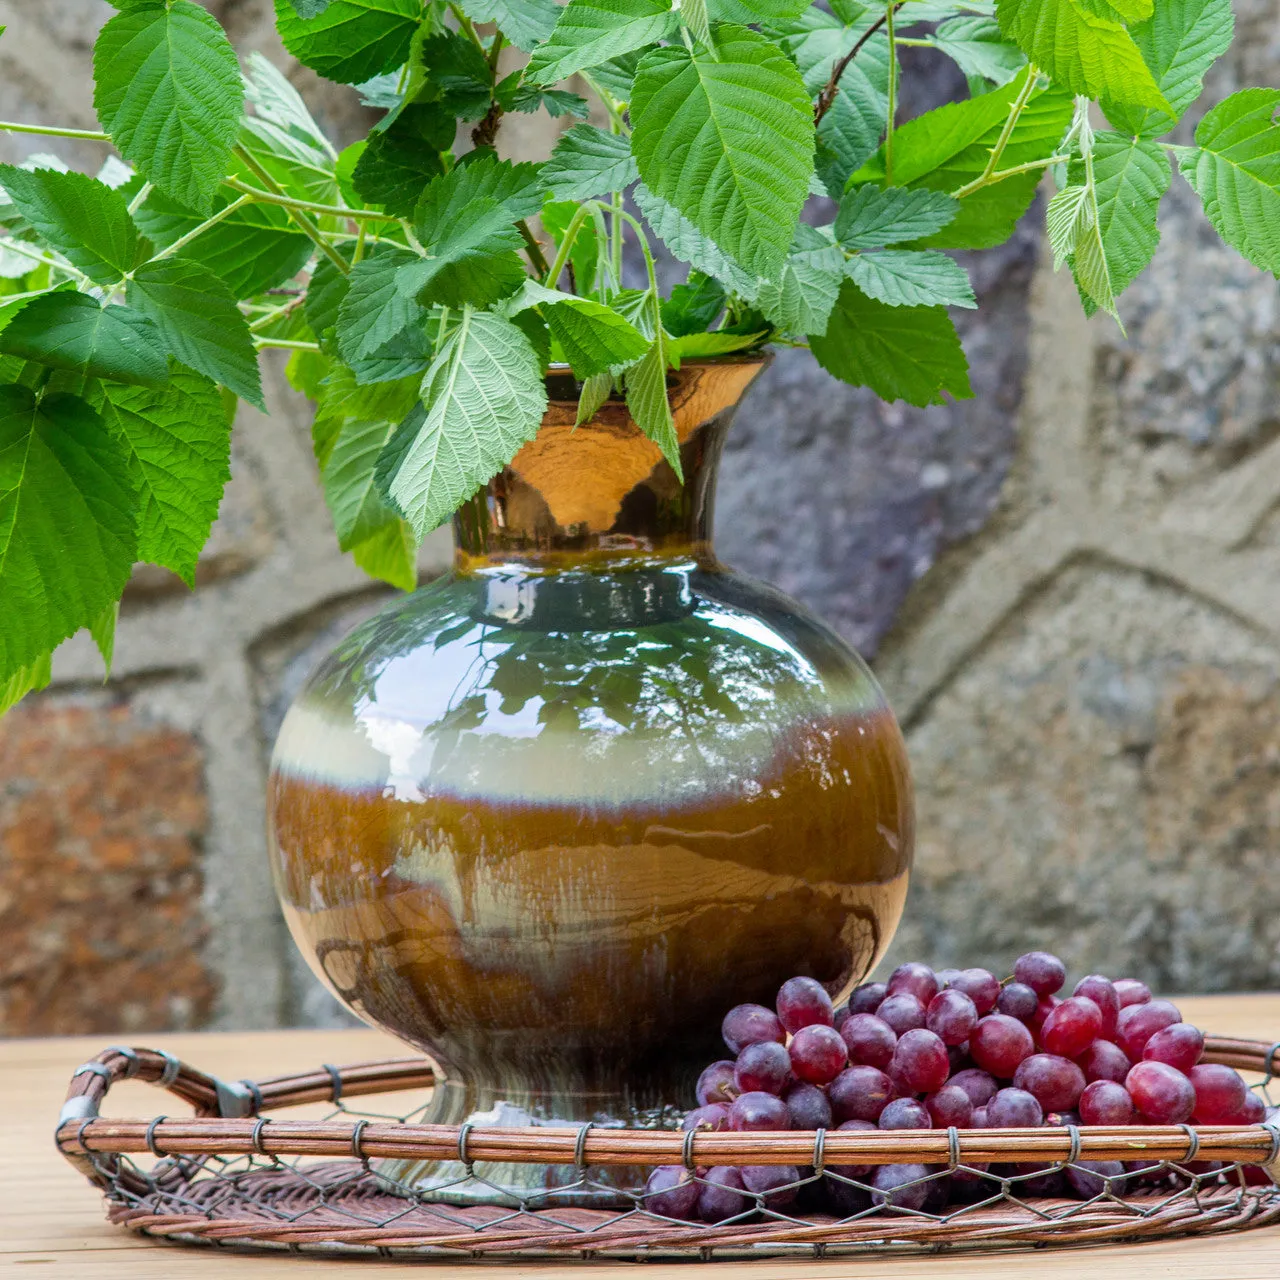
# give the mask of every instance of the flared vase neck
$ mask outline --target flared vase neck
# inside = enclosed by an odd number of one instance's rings
[[[579,390],[568,373],[548,375],[549,408],[540,431],[492,481],[460,508],[453,521],[458,571],[472,573],[522,566],[534,572],[616,567],[668,560],[710,562],[714,493],[723,441],[739,399],[766,363],[765,357],[688,362],[668,375],[668,389],[683,473],[683,480],[632,419],[622,398],[612,396],[589,422],[575,427]]]

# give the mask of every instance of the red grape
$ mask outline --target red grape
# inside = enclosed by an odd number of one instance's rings
[[[919,962],[909,962],[899,966],[891,974],[887,984],[888,994],[893,995],[906,992],[915,996],[924,1007],[938,993],[939,987],[937,977],[929,966]]]
[[[946,968],[935,970],[935,977],[940,991],[952,986],[961,973],[959,969],[950,967]]]
[[[728,1128],[730,1104],[718,1102],[701,1106],[687,1113],[682,1124],[682,1129],[686,1131],[693,1129],[711,1131],[720,1131]]]
[[[1120,1084],[1108,1079],[1099,1079],[1087,1085],[1079,1098],[1080,1121],[1086,1125],[1127,1125],[1131,1123],[1134,1115],[1134,1104],[1127,1090]]]
[[[698,1216],[705,1222],[716,1223],[743,1213],[755,1206],[742,1192],[744,1185],[741,1170],[732,1166],[718,1166],[709,1169],[700,1188],[697,1206]]]
[[[970,1068],[961,1071],[952,1076],[947,1085],[961,1088],[967,1094],[975,1108],[985,1106],[998,1090],[998,1083],[988,1072],[975,1068]]]
[[[994,1010],[1001,992],[1000,984],[991,972],[982,968],[970,968],[961,971],[949,984],[950,987],[967,995],[973,1002],[979,1016]]]
[[[758,1004],[740,1004],[729,1011],[722,1022],[722,1034],[728,1048],[736,1055],[749,1044],[772,1041],[781,1044],[785,1042],[786,1031],[774,1012]]]
[[[772,1041],[747,1045],[738,1056],[735,1066],[735,1082],[739,1093],[762,1092],[777,1094],[787,1085],[791,1071],[791,1059],[787,1051],[782,1045]]]
[[[1102,1016],[1102,1024],[1101,1037],[1107,1039],[1114,1038],[1120,1005],[1118,995],[1113,984],[1103,975],[1093,974],[1085,977],[1074,988],[1073,995],[1086,997],[1092,1000],[1098,1007]]]
[[[1101,1035],[1103,1018],[1097,1004],[1087,997],[1072,996],[1061,1003],[1048,1014],[1040,1030],[1040,1041],[1049,1053],[1072,1058],[1082,1053]]]
[[[972,1124],[973,1104],[966,1090],[952,1083],[948,1083],[925,1100],[934,1127],[943,1128],[951,1127],[968,1128]]]
[[[1117,1039],[1120,1046],[1132,1061],[1138,1061],[1148,1040],[1158,1031],[1182,1020],[1179,1010],[1171,1002],[1164,1000],[1154,1000],[1140,1004],[1127,1006],[1122,1009],[1118,1020]]]
[[[794,977],[785,982],[779,990],[776,1003],[778,1016],[786,1031],[793,1034],[810,1025],[833,1026],[833,1007],[831,999],[823,986],[814,979],[807,977]]]
[[[840,1032],[847,1048],[850,1061],[886,1069],[891,1061],[898,1037],[891,1027],[875,1014],[860,1013],[852,1015],[845,1023]]]
[[[831,1129],[833,1122],[832,1109],[825,1091],[814,1084],[801,1082],[793,1085],[783,1093],[782,1099],[787,1106],[792,1120],[791,1128],[803,1130]]]
[[[1190,1119],[1196,1105],[1196,1094],[1191,1080],[1177,1069],[1159,1061],[1142,1061],[1135,1064],[1126,1078],[1125,1085],[1136,1107],[1144,1117],[1157,1124],[1180,1124]]]
[[[691,1172],[680,1165],[656,1167],[647,1179],[643,1206],[649,1212],[676,1219],[691,1220],[695,1217],[700,1193],[700,1189]]]
[[[1204,1047],[1204,1034],[1191,1024],[1179,1021],[1154,1033],[1143,1048],[1143,1060],[1153,1060],[1165,1062],[1181,1071],[1185,1072],[1198,1063]]]
[[[881,1112],[894,1095],[893,1084],[884,1072],[871,1066],[859,1065],[845,1069],[828,1087],[828,1095],[835,1119],[839,1122],[855,1119],[877,1121]]]
[[[1068,1167],[1066,1171],[1068,1184],[1073,1192],[1082,1199],[1091,1199],[1108,1191],[1114,1195],[1122,1195],[1127,1181],[1123,1164],[1118,1161],[1082,1161]]]
[[[1014,976],[1017,981],[1031,987],[1040,996],[1050,995],[1058,991],[1064,983],[1066,974],[1065,966],[1059,958],[1049,953],[1038,951],[1033,951],[1020,956],[1015,964]]]
[[[943,1087],[950,1073],[950,1064],[945,1045],[939,1037],[929,1030],[913,1029],[903,1034],[897,1042],[889,1070],[890,1077],[905,1086],[910,1093],[931,1092]]]
[[[839,1032],[845,1023],[851,1015],[851,1011],[847,1003],[835,1008],[833,1012],[833,1020],[832,1025]]]
[[[1032,1094],[1020,1088],[1005,1088],[998,1091],[986,1106],[986,1126],[992,1128],[1023,1128],[1040,1127],[1043,1121],[1043,1108]]]
[[[969,1040],[970,1054],[978,1066],[999,1078],[1008,1079],[1012,1077],[1019,1063],[1032,1053],[1034,1047],[1030,1031],[1019,1021],[1004,1014],[991,1014],[979,1020]]]
[[[925,1021],[925,1007],[916,996],[908,992],[899,992],[886,997],[876,1011],[876,1016],[882,1019],[900,1036],[908,1030],[923,1028]]]
[[[978,1019],[978,1011],[972,999],[961,991],[950,988],[940,992],[931,1000],[926,1009],[926,1027],[949,1046],[960,1045],[966,1041]]]
[[[1119,1046],[1107,1040],[1096,1040],[1077,1060],[1089,1082],[1102,1079],[1123,1083],[1132,1064],[1129,1058]]]
[[[1002,988],[999,994],[996,1006],[1000,1013],[1017,1018],[1027,1023],[1035,1016],[1040,999],[1032,988],[1023,983],[1011,982]]]
[[[1014,1086],[1032,1094],[1046,1112],[1064,1110],[1075,1106],[1086,1084],[1084,1073],[1076,1063],[1066,1058],[1052,1054],[1042,1053],[1031,1055],[1020,1063],[1013,1078]]]
[[[802,1028],[795,1034],[789,1047],[791,1069],[798,1079],[817,1085],[825,1085],[835,1078],[847,1065],[848,1057],[845,1041],[833,1027],[816,1023]]]
[[[853,991],[848,1002],[848,1007],[851,1014],[864,1013],[874,1013],[887,994],[886,984],[878,982],[863,983]]]
[[[758,1092],[742,1093],[729,1107],[729,1128],[737,1132],[787,1130],[791,1128],[791,1117],[785,1103],[772,1093]]]
[[[1121,1008],[1135,1004],[1148,1003],[1152,998],[1152,994],[1147,984],[1133,979],[1119,979],[1114,984]]]
[[[761,1197],[769,1208],[781,1208],[793,1203],[799,1194],[800,1170],[795,1166],[768,1165],[764,1166],[743,1166],[740,1170],[744,1186],[747,1191]]]
[[[932,1124],[930,1112],[925,1105],[913,1098],[904,1097],[890,1101],[881,1112],[877,1125],[881,1130],[912,1129],[929,1129]]]
[[[1268,1118],[1266,1105],[1257,1092],[1247,1091],[1244,1105],[1238,1115],[1230,1123],[1241,1125],[1257,1124]]]
[[[918,1210],[922,1209],[935,1191],[936,1182],[926,1181],[932,1171],[928,1166],[917,1164],[890,1164],[878,1166],[871,1183],[873,1189],[873,1200],[878,1206],[887,1203],[900,1208]]]
[[[1029,1022],[1034,1034],[1039,1035],[1044,1023],[1056,1007],[1063,1002],[1057,997],[1051,995],[1038,998],[1037,1010]]]
[[[1234,1124],[1246,1104],[1247,1091],[1243,1078],[1233,1069],[1222,1064],[1207,1063],[1194,1066],[1186,1073],[1194,1089],[1194,1120],[1201,1124]]]
[[[730,1102],[739,1092],[735,1082],[735,1063],[726,1059],[710,1064],[701,1074],[696,1085],[696,1095],[699,1105],[706,1105],[717,1102]]]

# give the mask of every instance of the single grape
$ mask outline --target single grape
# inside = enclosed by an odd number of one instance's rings
[[[854,1119],[876,1122],[885,1106],[894,1096],[893,1085],[888,1075],[876,1068],[864,1065],[848,1067],[828,1087],[828,1095],[835,1119],[840,1123]]]
[[[945,1084],[950,1074],[950,1065],[945,1044],[937,1035],[926,1029],[913,1029],[899,1037],[889,1069],[889,1077],[902,1085],[911,1093],[933,1092]]]
[[[925,1021],[925,1007],[916,996],[908,992],[899,992],[886,997],[876,1011],[876,1016],[885,1022],[900,1036],[909,1030],[923,1028]]]
[[[722,1035],[727,1046],[736,1056],[749,1044],[772,1041],[783,1045],[786,1038],[786,1031],[774,1012],[758,1004],[739,1004],[727,1013],[722,1024]]]
[[[1001,991],[1000,983],[990,971],[982,968],[971,968],[960,971],[948,986],[965,994],[972,1000],[979,1016],[989,1012],[996,1008]]]
[[[829,1211],[837,1217],[848,1217],[865,1212],[871,1205],[870,1192],[830,1175],[841,1172],[828,1166],[825,1172],[828,1176],[824,1178],[824,1187]],[[867,1174],[858,1180],[863,1181],[870,1177],[869,1169]]]
[[[696,1217],[700,1189],[689,1170],[680,1165],[656,1167],[647,1178],[644,1196],[644,1208],[649,1212],[671,1218],[683,1220],[692,1220]]]
[[[729,1107],[729,1128],[736,1132],[787,1130],[792,1127],[791,1117],[786,1105],[780,1098],[771,1093],[753,1091],[741,1094]]]
[[[741,1214],[753,1208],[753,1204],[742,1192],[744,1185],[741,1170],[732,1166],[717,1166],[708,1170],[698,1192],[697,1215],[705,1222],[716,1223]]]
[[[1062,1002],[1058,997],[1050,995],[1039,998],[1036,1011],[1029,1023],[1034,1035],[1038,1037],[1047,1018]]]
[[[848,1004],[846,1003],[835,1008],[833,1012],[833,1026],[837,1031],[841,1030],[844,1024],[852,1014]]]
[[[1020,956],[1015,964],[1014,976],[1017,981],[1031,987],[1040,996],[1050,995],[1058,991],[1064,983],[1066,974],[1065,966],[1059,958],[1049,953],[1038,951],[1033,951]]]
[[[887,987],[885,983],[877,982],[869,982],[861,985],[854,990],[848,1002],[848,1007],[851,1014],[862,1013],[874,1013],[887,994]]]
[[[961,971],[955,968],[944,968],[935,971],[935,977],[938,984],[939,992],[946,989],[954,984],[956,978],[960,975]]]
[[[772,1040],[746,1046],[738,1056],[735,1066],[735,1083],[739,1093],[760,1092],[779,1094],[787,1084],[791,1071],[791,1058],[786,1048]]]
[[[893,995],[905,992],[912,994],[919,1000],[922,1006],[926,1006],[938,992],[939,988],[937,977],[929,966],[919,962],[907,962],[895,969],[888,980],[887,986],[888,994]]]
[[[729,1128],[729,1120],[730,1104],[717,1102],[701,1106],[687,1113],[682,1124],[682,1129],[686,1131],[693,1129],[701,1131],[721,1131]]]
[[[856,1064],[864,1064],[886,1069],[891,1061],[898,1037],[892,1028],[875,1014],[860,1013],[851,1016],[845,1023],[840,1032],[846,1046],[850,1062]]]
[[[1014,1087],[1001,1089],[986,1106],[986,1121],[989,1128],[1023,1128],[1040,1127],[1043,1121],[1043,1109],[1034,1096],[1025,1090]]]
[[[994,1077],[987,1072],[977,1068],[969,1068],[952,1075],[947,1085],[961,1088],[968,1095],[974,1107],[984,1107],[996,1093],[999,1087]]]
[[[991,1127],[988,1116],[987,1106],[983,1105],[974,1108],[971,1120],[971,1128],[978,1129],[983,1129]]]
[[[1190,1119],[1195,1108],[1196,1094],[1191,1080],[1177,1069],[1159,1061],[1142,1061],[1135,1064],[1126,1078],[1125,1085],[1137,1109],[1144,1117],[1157,1124],[1180,1124]]]
[[[1128,1181],[1123,1164],[1118,1161],[1082,1161],[1067,1167],[1066,1174],[1068,1185],[1073,1193],[1082,1199],[1088,1200],[1107,1192],[1116,1196],[1122,1196]]]
[[[1083,1053],[1102,1033],[1102,1015],[1097,1005],[1089,998],[1082,996],[1072,996],[1061,1003],[1048,1014],[1040,1030],[1040,1042],[1049,1053],[1071,1058]]]
[[[1244,1105],[1241,1110],[1231,1123],[1241,1125],[1257,1124],[1268,1118],[1266,1105],[1263,1100],[1256,1092],[1247,1091]]]
[[[1158,1031],[1183,1020],[1177,1007],[1167,1000],[1152,1000],[1141,1004],[1127,1006],[1121,1010],[1117,1027],[1117,1041],[1129,1058],[1136,1063],[1141,1057],[1147,1041]]]
[[[1194,1120],[1200,1124],[1234,1124],[1246,1105],[1247,1090],[1244,1080],[1233,1068],[1220,1064],[1206,1063],[1193,1066],[1186,1074],[1194,1090]]]
[[[1147,1003],[1153,998],[1150,988],[1145,983],[1132,979],[1119,979],[1114,984],[1121,1008],[1136,1004]]]
[[[1031,1033],[1022,1022],[1003,1014],[991,1014],[979,1020],[969,1039],[970,1053],[977,1066],[1000,1079],[1010,1079],[1021,1061],[1032,1053],[1034,1047]]]
[[[735,1063],[728,1060],[722,1060],[711,1064],[701,1074],[696,1085],[696,1098],[700,1105],[722,1102],[731,1102],[739,1091],[735,1081]]]
[[[1039,997],[1031,987],[1019,982],[1010,982],[1001,989],[997,1001],[996,1007],[1000,1013],[1017,1018],[1027,1023],[1035,1016],[1039,1002]]]
[[[922,1210],[936,1192],[934,1181],[925,1181],[933,1171],[930,1167],[920,1164],[890,1164],[878,1166],[871,1182],[873,1188],[872,1201],[878,1205],[888,1204],[905,1209]]]
[[[1132,1064],[1129,1058],[1119,1046],[1107,1040],[1095,1040],[1077,1060],[1085,1074],[1086,1081],[1108,1080],[1122,1084]]]
[[[859,1180],[866,1180],[871,1174],[875,1166],[869,1164],[851,1165],[826,1165],[827,1169],[843,1177]],[[838,1126],[838,1131],[858,1131],[871,1132],[878,1131],[878,1125],[874,1122],[858,1119],[853,1119],[844,1122]]]
[[[795,977],[786,981],[779,990],[776,1002],[778,1016],[786,1031],[793,1034],[810,1025],[833,1026],[833,1006],[830,996],[822,985],[810,977]]]
[[[932,1127],[931,1114],[925,1105],[913,1098],[904,1097],[890,1101],[884,1108],[879,1117],[878,1126],[881,1130],[902,1129],[928,1129]]]
[[[1204,1034],[1190,1023],[1180,1022],[1170,1025],[1154,1033],[1143,1048],[1143,1059],[1162,1061],[1185,1073],[1198,1063],[1204,1047]]]
[[[967,1092],[953,1083],[949,1083],[927,1097],[926,1102],[933,1127],[944,1128],[969,1128],[972,1122],[973,1104]]]
[[[792,1120],[791,1128],[802,1130],[813,1130],[831,1128],[833,1123],[833,1115],[830,1103],[824,1090],[812,1083],[800,1082],[790,1086],[782,1095],[782,1099],[787,1106]]]
[[[964,1043],[978,1021],[978,1011],[972,999],[960,990],[949,988],[939,992],[926,1007],[926,1028],[940,1038],[945,1045],[952,1046]]]
[[[1102,1016],[1102,1029],[1100,1034],[1105,1040],[1114,1038],[1120,1005],[1118,995],[1113,983],[1101,974],[1091,974],[1080,980],[1073,989],[1073,995],[1090,998],[1097,1005]]]
[[[1133,1100],[1123,1085],[1107,1079],[1099,1079],[1087,1085],[1079,1098],[1080,1121],[1086,1125],[1127,1125],[1132,1123],[1134,1112]]]
[[[793,1203],[799,1193],[802,1175],[798,1167],[781,1165],[765,1165],[761,1166],[743,1166],[740,1170],[744,1187],[749,1192],[761,1197],[766,1207],[773,1209],[783,1208]]]
[[[1036,1098],[1045,1112],[1074,1108],[1086,1085],[1085,1074],[1076,1063],[1065,1057],[1047,1053],[1030,1055],[1020,1063],[1013,1078],[1014,1087],[1026,1090]]]
[[[845,1040],[833,1027],[820,1024],[811,1024],[800,1029],[794,1036],[789,1047],[791,1070],[798,1079],[817,1085],[825,1085],[835,1078],[848,1064],[848,1055]]]

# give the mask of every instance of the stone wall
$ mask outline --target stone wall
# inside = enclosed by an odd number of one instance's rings
[[[1280,977],[1280,890],[1266,873],[1280,852],[1280,322],[1276,283],[1222,250],[1177,178],[1155,266],[1123,299],[1127,337],[1108,319],[1083,320],[1069,280],[1047,267],[1034,218],[1004,252],[971,263],[984,309],[964,327],[978,399],[922,411],[887,405],[831,381],[798,352],[783,353],[744,405],[725,464],[716,530],[726,560],[776,582],[815,607],[874,658],[906,729],[918,785],[920,840],[913,888],[894,956],[1002,964],[1031,944],[1058,948],[1072,965],[1132,972],[1169,989],[1271,987]],[[53,688],[0,722],[0,1034],[325,1022],[343,1017],[295,956],[276,909],[264,855],[263,778],[271,740],[292,694],[334,640],[388,597],[337,551],[310,457],[307,409],[268,369],[269,416],[245,409],[237,423],[231,484],[192,595],[167,574],[141,569],[126,596],[111,681],[87,642],[59,652]],[[97,0],[0,0],[0,116],[93,128],[87,66],[95,25],[109,13]],[[1280,77],[1280,0],[1237,0],[1238,52],[1211,87],[1211,97]],[[264,0],[211,2],[242,49],[259,48],[285,65]],[[343,138],[361,122],[351,94],[322,88],[297,67],[290,70],[326,125]],[[436,534],[423,549],[419,569],[429,577],[447,564],[448,537]],[[6,159],[50,147],[34,138],[0,137]],[[510,145],[545,149],[551,125],[543,120]],[[62,158],[88,168],[100,151],[58,142]]]

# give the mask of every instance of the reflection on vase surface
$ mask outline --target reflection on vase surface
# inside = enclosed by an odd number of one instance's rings
[[[636,446],[636,428],[604,420],[589,500],[531,486],[521,458],[458,519],[459,569],[389,608],[350,635],[317,671],[286,717],[269,785],[275,874],[291,930],[315,971],[359,1015],[427,1051],[446,1069],[435,1118],[455,1122],[506,1102],[541,1120],[670,1123],[701,1065],[720,1056],[719,1019],[738,1000],[770,1001],[785,977],[811,973],[837,994],[864,975],[888,943],[903,906],[912,846],[911,790],[900,733],[869,671],[836,635],[782,594],[719,567],[707,544],[711,482],[731,399],[715,402],[717,366],[685,369],[695,384],[696,422],[680,421],[685,485],[651,455],[613,468],[618,494],[609,495],[611,449]],[[585,514],[569,524],[548,513],[575,501]]]

